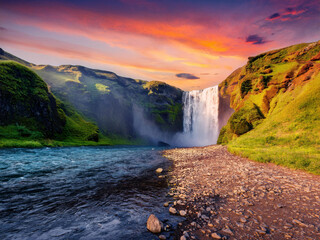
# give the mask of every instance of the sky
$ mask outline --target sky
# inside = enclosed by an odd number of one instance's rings
[[[33,0],[23,1],[19,0],[9,1],[0,0],[0,47],[6,51],[35,64],[49,64],[53,65],[74,64],[111,71],[119,75],[137,79],[162,81],[185,90],[201,89],[219,84],[234,70],[246,64],[248,57],[270,50],[304,42],[312,42],[320,40],[320,0],[183,0],[73,0],[57,1]]]

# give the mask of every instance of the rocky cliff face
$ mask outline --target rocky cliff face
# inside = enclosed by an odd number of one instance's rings
[[[220,95],[230,99],[230,105],[236,112],[232,115],[227,124],[222,130],[218,142],[221,143],[226,143],[235,138],[253,129],[266,119],[268,120],[272,113],[279,110],[279,98],[286,92],[295,92],[305,85],[315,81],[319,77],[320,61],[320,41],[315,43],[305,44],[300,44],[277,50],[264,53],[254,57],[249,57],[248,64],[235,71],[224,81],[220,85]]]
[[[32,129],[41,131],[45,137],[53,137],[56,133],[61,133],[66,121],[63,111],[59,108],[53,95],[49,93],[46,83],[41,80],[36,74],[25,67],[14,62],[4,61],[6,62],[0,62],[0,125],[3,126],[12,124],[16,125],[17,124],[26,126]]]

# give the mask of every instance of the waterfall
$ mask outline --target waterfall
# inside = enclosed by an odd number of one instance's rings
[[[219,133],[218,115],[219,111],[219,98],[218,85],[213,87],[201,90],[195,90],[183,93],[183,102],[184,106],[183,111],[183,132],[185,145],[190,146],[204,146],[214,144],[216,144]]]

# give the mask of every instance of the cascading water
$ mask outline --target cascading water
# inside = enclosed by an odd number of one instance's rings
[[[184,141],[184,145],[191,146],[204,146],[214,144],[216,144],[219,133],[218,115],[219,113],[219,98],[218,85],[213,87],[201,90],[195,90],[183,93],[183,101],[184,105],[183,114],[184,114],[183,119]]]

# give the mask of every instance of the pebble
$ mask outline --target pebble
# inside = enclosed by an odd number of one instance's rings
[[[294,219],[291,221],[295,224],[297,224],[302,227],[306,227],[308,226],[299,220],[295,219]]]
[[[267,233],[264,231],[259,229],[255,231],[259,234],[257,235],[265,235]]]
[[[162,173],[163,171],[163,169],[161,168],[157,168],[156,171],[156,173]]]
[[[240,222],[245,223],[247,222],[247,219],[243,217],[241,219],[240,217]]]
[[[170,206],[169,211],[171,214],[177,214],[177,210],[175,208],[171,207]]]
[[[188,213],[184,210],[180,210],[179,212],[180,216],[185,217],[187,214]]]
[[[164,235],[160,235],[159,238],[161,240],[166,240],[166,236]]]
[[[227,228],[222,229],[222,231],[232,236],[234,235],[234,234],[230,228],[229,227],[225,227]]]
[[[212,233],[211,236],[213,239],[221,239],[222,238],[220,234],[218,233]]]
[[[295,171],[277,166],[253,162],[243,158],[229,154],[225,147],[216,145],[202,148],[190,148],[170,150],[165,152],[174,164],[173,170],[169,174],[168,178],[172,188],[169,195],[175,197],[174,214],[184,211],[188,216],[188,220],[179,225],[177,229],[189,231],[190,236],[185,239],[198,239],[197,233],[202,232],[205,239],[225,239],[229,238],[242,239],[248,239],[248,235],[258,239],[269,236],[273,239],[281,239],[290,238],[294,235],[295,239],[317,239],[320,229],[316,226],[302,222],[305,221],[319,223],[320,194],[318,197],[314,189],[320,189],[320,181],[315,177],[311,177],[306,173]],[[264,222],[271,224],[270,229]],[[311,190],[305,188],[312,186]],[[229,236],[219,235],[224,233]],[[230,225],[231,229],[226,224]]]

